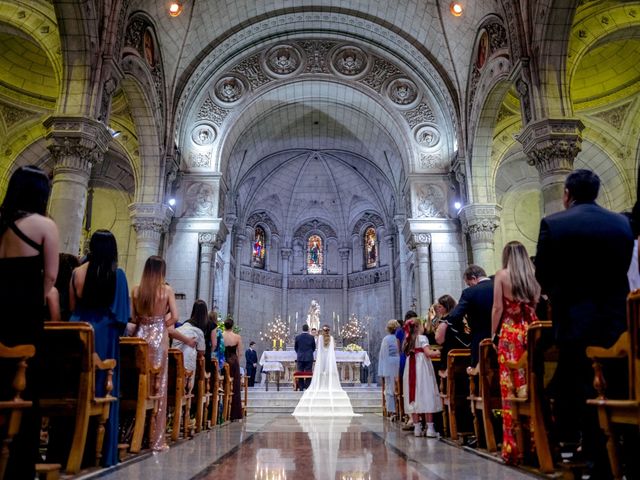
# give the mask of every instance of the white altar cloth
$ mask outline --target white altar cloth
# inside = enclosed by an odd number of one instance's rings
[[[335,353],[337,363],[360,363],[367,367],[371,364],[367,351],[360,351],[356,352],[352,351],[344,351],[336,350]],[[268,362],[295,362],[297,357],[296,352],[291,350],[286,350],[284,351],[264,351],[261,356],[259,362],[262,367]]]

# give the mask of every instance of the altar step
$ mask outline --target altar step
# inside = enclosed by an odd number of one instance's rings
[[[281,386],[280,392],[276,390],[276,386],[269,384],[269,391],[265,391],[264,386],[258,386],[249,389],[249,398],[247,407],[248,413],[271,413],[284,414],[293,412],[303,392],[293,391],[291,385]],[[344,387],[345,391],[348,395],[355,413],[381,413],[382,409],[382,397],[381,388],[376,386],[363,386],[359,387]]]

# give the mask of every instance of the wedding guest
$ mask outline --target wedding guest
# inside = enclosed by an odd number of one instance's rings
[[[238,351],[242,351],[242,344],[241,337],[237,333],[233,332],[233,328],[234,322],[232,318],[227,318],[224,323],[225,330],[222,334],[225,347],[225,359],[230,368],[230,374],[233,379],[233,394],[231,402],[231,409],[230,418],[232,421],[242,419],[241,386],[241,377],[240,366],[238,356]]]
[[[519,453],[515,435],[511,402],[506,399],[511,394],[523,395],[522,389],[526,387],[527,382],[524,369],[519,369],[514,375],[514,383],[512,384],[510,371],[506,366],[507,362],[518,361],[526,350],[527,329],[530,323],[537,320],[535,308],[540,296],[540,287],[536,279],[533,265],[523,244],[517,241],[511,241],[505,245],[502,255],[502,269],[496,273],[494,281],[494,294],[492,314],[492,338],[499,334],[498,354],[500,385],[502,404],[503,437],[502,448],[502,457],[506,464],[517,464]]]
[[[246,369],[248,380],[248,386],[253,387],[255,383],[255,378],[258,360],[256,351],[254,350],[255,342],[251,340],[249,347],[245,353],[245,357]]]
[[[471,339],[467,329],[466,320],[463,320],[462,328],[460,331],[458,326],[452,324],[447,316],[456,308],[456,302],[454,298],[446,294],[438,298],[438,302],[436,305],[436,311],[440,320],[435,335],[435,340],[437,344],[442,345],[441,354],[439,365],[439,370],[446,370],[447,366],[447,358],[449,350],[460,348],[469,348]]]
[[[123,333],[130,315],[130,305],[127,280],[124,271],[118,267],[118,256],[116,239],[109,230],[97,230],[90,239],[87,262],[72,271],[70,283],[69,306],[72,312],[69,321],[81,321],[90,323],[94,330],[95,351],[101,359],[111,358],[116,360],[116,366],[113,371],[111,395],[118,399],[119,393],[119,338]],[[108,422],[105,427],[102,462],[104,466],[114,465],[118,462],[119,400],[111,403]],[[97,371],[95,389],[98,396],[104,396],[106,372]]]
[[[73,270],[79,266],[79,261],[77,256],[60,252],[59,257],[59,266],[58,273],[55,284],[50,290],[46,298],[48,310],[48,315],[47,319],[51,321],[68,321],[72,313],[69,304],[69,291],[70,281]]]
[[[411,414],[414,430],[414,437],[425,436],[433,438],[437,437],[433,422],[433,414],[442,410],[442,404],[433,366],[430,359],[439,355],[437,351],[429,348],[427,337],[423,335],[423,327],[418,318],[406,320],[404,324],[405,338],[402,348],[407,360],[404,371],[403,379],[404,405],[405,412]],[[420,417],[424,417],[427,428],[424,432]]]
[[[294,349],[296,353],[297,369],[300,372],[313,372],[314,353],[316,349],[316,338],[309,334],[309,325],[305,323],[302,326],[302,332],[295,337],[294,345]],[[301,391],[308,389],[312,379],[304,378],[299,380],[298,385]]]
[[[154,368],[160,368],[160,377],[159,390],[160,400],[154,424],[151,429],[150,440],[150,446],[153,451],[163,451],[169,448],[166,442],[165,435],[167,412],[167,383],[168,351],[169,345],[168,328],[174,325],[178,319],[178,312],[173,289],[165,283],[166,269],[165,261],[160,256],[150,256],[145,264],[140,284],[133,289],[132,294],[133,319],[137,325],[135,336],[142,338],[149,344],[149,359]]]
[[[399,351],[395,334],[396,330],[399,325],[396,319],[391,319],[387,324],[386,329],[388,333],[382,340],[380,350],[378,362],[378,376],[385,379],[385,392],[384,390],[387,411],[394,414],[396,413],[395,398],[395,384],[399,371]]]
[[[582,441],[582,455],[592,463],[591,478],[608,478],[611,474],[605,448],[605,438],[599,426],[595,408],[586,406],[585,399],[597,397],[593,385],[593,370],[585,351],[587,345],[610,347],[626,329],[626,298],[629,291],[627,272],[631,261],[634,238],[629,222],[624,216],[608,211],[596,203],[600,185],[600,178],[592,171],[582,169],[573,171],[565,180],[563,199],[565,210],[541,219],[536,258],[536,277],[551,303],[553,328],[559,352],[558,363],[554,381],[561,388],[556,397],[558,429],[564,443]],[[609,378],[609,384],[615,385],[617,379]]]
[[[208,309],[206,303],[202,300],[196,300],[193,305],[191,315],[189,319],[179,327],[175,328],[175,332],[180,334],[186,339],[191,340],[187,342],[180,338],[176,338],[175,333],[169,335],[172,339],[172,346],[182,350],[185,369],[195,373],[196,369],[196,363],[198,355],[206,356],[206,351],[205,332],[208,327]]]
[[[218,324],[218,313],[214,310],[209,312],[209,326],[212,330],[209,338],[211,342],[211,359],[217,359],[219,369],[222,369],[225,362],[225,349],[222,331]]]
[[[31,344],[36,346],[36,356],[29,361],[26,373],[26,387],[21,397],[34,403],[32,407],[23,411],[20,429],[9,445],[9,457],[5,479],[35,478],[35,464],[40,462],[39,455],[40,421],[39,392],[41,364],[40,351],[44,325],[45,298],[54,284],[58,270],[58,255],[59,241],[58,230],[54,222],[45,216],[50,190],[49,180],[43,171],[32,165],[17,168],[10,178],[5,196],[0,208],[0,303],[2,310],[3,326],[0,330],[0,342],[7,346]],[[0,400],[8,400],[14,391],[0,391]],[[5,365],[0,365],[0,375],[6,378],[11,373],[4,371]]]
[[[465,283],[468,287],[462,293],[459,301],[455,308],[445,317],[450,325],[458,332],[463,332],[465,328],[464,321],[466,317],[471,333],[470,347],[471,351],[471,366],[475,367],[478,363],[479,349],[479,343],[484,339],[490,337],[491,329],[491,316],[493,301],[493,280],[488,277],[484,269],[477,265],[470,265],[465,271],[463,277]]]

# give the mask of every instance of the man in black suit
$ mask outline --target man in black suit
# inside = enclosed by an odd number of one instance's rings
[[[311,372],[314,358],[313,355],[316,348],[315,338],[309,333],[309,326],[305,323],[302,327],[302,333],[296,336],[295,341],[294,348],[297,354],[297,370],[303,372]],[[310,385],[311,379],[302,379],[299,384],[302,391],[304,391]]]
[[[457,332],[464,332],[463,320],[466,315],[471,333],[471,365],[476,367],[479,357],[479,344],[482,340],[491,336],[491,318],[493,302],[493,279],[489,278],[483,268],[477,265],[470,265],[465,271],[463,277],[466,284],[469,288],[463,290],[459,302],[451,313],[444,318]]]
[[[254,350],[255,342],[251,341],[248,348],[245,353],[246,367],[247,374],[248,378],[248,386],[253,387],[255,383],[255,379],[257,367],[258,358],[257,357],[257,352]]]
[[[588,170],[576,170],[566,178],[563,202],[566,210],[544,217],[541,222],[536,258],[536,276],[545,294],[549,295],[555,339],[559,349],[559,360],[554,383],[558,389],[556,400],[559,433],[563,434],[562,441],[577,442],[582,432],[582,451],[587,461],[594,461],[594,478],[606,478],[610,476],[603,435],[599,428],[595,408],[586,406],[584,401],[597,395],[592,385],[594,374],[584,349],[590,345],[610,347],[626,329],[626,298],[629,291],[627,273],[630,263],[634,241],[629,221],[622,215],[608,211],[595,203],[601,182],[596,174]]]

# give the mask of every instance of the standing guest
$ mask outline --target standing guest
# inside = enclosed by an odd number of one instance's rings
[[[405,338],[402,348],[407,359],[403,377],[404,404],[405,412],[410,413],[414,429],[414,437],[425,436],[433,438],[437,437],[433,422],[433,414],[442,410],[442,404],[433,366],[429,358],[438,356],[439,352],[429,348],[427,337],[423,335],[423,327],[418,318],[413,318],[404,322]],[[424,415],[427,428],[425,433],[420,418]]]
[[[378,364],[378,376],[385,379],[385,392],[384,390],[387,411],[394,414],[396,413],[395,398],[395,384],[399,371],[399,351],[395,334],[399,324],[397,320],[393,319],[387,323],[386,329],[388,333],[382,340],[380,350]]]
[[[54,222],[45,216],[50,190],[49,179],[38,167],[26,166],[17,169],[10,178],[6,193],[0,209],[0,304],[2,308],[3,327],[0,331],[0,342],[7,346],[31,344],[36,346],[36,356],[28,362],[26,374],[26,388],[23,392],[22,397],[33,402],[33,407],[22,412],[22,420],[19,431],[9,446],[9,457],[5,479],[33,479],[35,475],[35,464],[40,462],[38,453],[40,429],[39,392],[41,364],[40,349],[44,322],[45,298],[54,284],[58,270],[58,255],[59,241],[58,230]],[[8,400],[15,392],[0,391],[0,400]],[[1,365],[0,373],[5,379],[9,374]]]
[[[316,328],[312,328],[311,331],[311,335],[315,338],[317,339],[318,335],[318,332]]]
[[[118,267],[117,241],[109,230],[98,230],[91,236],[87,262],[73,270],[70,282],[69,304],[72,314],[69,321],[81,321],[90,323],[94,330],[95,351],[101,359],[111,358],[116,360],[116,367],[113,371],[111,395],[118,399],[119,391],[119,337],[123,334],[130,315],[130,305],[127,280],[124,271]],[[118,461],[119,400],[111,403],[108,421],[105,428],[102,462],[104,466],[116,465]],[[95,389],[98,396],[104,396],[106,372],[97,371]]]
[[[458,303],[451,313],[444,318],[458,332],[463,332],[465,328],[464,319],[466,315],[471,334],[470,348],[471,352],[471,364],[474,368],[478,362],[480,342],[484,339],[490,337],[493,300],[493,280],[488,277],[484,269],[477,265],[470,265],[464,272],[464,282],[468,287],[462,293]]]
[[[247,374],[248,378],[248,387],[254,387],[258,360],[256,351],[254,350],[255,342],[251,340],[249,347],[245,353],[246,369]]]
[[[218,362],[218,368],[221,370],[225,362],[224,347],[224,342],[222,334],[222,329],[218,324],[218,315],[217,311],[213,310],[209,312],[209,328],[211,329],[211,333],[207,338],[211,343],[211,360],[215,358]],[[211,364],[211,361],[208,363]]]
[[[585,400],[597,396],[592,384],[593,374],[591,363],[586,356],[585,348],[590,345],[610,347],[626,329],[626,299],[629,289],[627,274],[632,255],[633,237],[629,221],[623,216],[600,207],[596,202],[600,186],[600,178],[591,171],[582,169],[571,172],[565,180],[563,202],[565,210],[545,217],[541,221],[536,258],[536,276],[544,293],[548,294],[552,309],[553,329],[559,353],[555,382],[561,389],[556,398],[558,429],[564,442],[578,442],[582,433],[582,453],[587,460],[592,461],[592,478],[606,478],[611,475],[606,454],[604,436],[599,427],[595,408],[586,406]]]
[[[160,256],[151,256],[146,260],[140,284],[133,289],[132,296],[133,317],[137,327],[134,335],[145,340],[149,345],[148,351],[149,359],[154,368],[160,368],[160,375],[159,390],[160,400],[154,424],[151,429],[150,438],[150,446],[153,451],[163,451],[169,448],[166,442],[165,435],[167,414],[168,354],[169,343],[168,328],[173,326],[178,319],[178,314],[174,291],[165,281],[166,271],[165,261]]]
[[[316,341],[313,335],[309,335],[309,326],[305,323],[302,327],[302,333],[296,336],[294,344],[294,349],[297,355],[297,370],[301,372],[311,372],[313,367],[314,353],[316,349]],[[306,378],[301,380],[300,390],[304,391],[308,388],[312,379]]]
[[[447,317],[456,308],[456,301],[449,295],[440,296],[436,305],[436,311],[440,319],[441,319],[436,330],[435,339],[436,343],[442,345],[441,354],[439,365],[440,370],[447,370],[447,357],[450,350],[458,348],[469,348],[471,339],[470,334],[465,330],[467,329],[466,320],[463,320],[463,327],[460,332],[456,326],[452,325]]]
[[[189,319],[179,327],[176,328],[174,333],[168,333],[173,340],[172,345],[183,352],[183,356],[185,369],[192,372],[196,372],[197,359],[198,355],[206,355],[206,349],[205,332],[208,326],[208,309],[206,303],[202,300],[196,300],[193,305],[191,315]],[[183,338],[176,337],[176,333],[180,334]],[[184,342],[182,338],[189,340]]]
[[[417,312],[410,310],[405,313],[404,320],[399,321],[399,326],[396,330],[395,334],[397,341],[398,349],[400,353],[399,356],[399,378],[404,378],[404,372],[406,360],[406,356],[402,347],[405,337],[404,323],[410,320],[417,319],[418,317]],[[413,424],[410,416],[403,427],[403,430],[409,430],[413,429]],[[400,394],[403,395],[403,382],[400,382]]]
[[[225,359],[230,368],[230,374],[233,379],[233,394],[231,402],[231,407],[230,418],[232,421],[242,419],[241,384],[241,377],[240,366],[238,356],[238,351],[242,351],[242,342],[241,337],[237,333],[233,332],[233,328],[234,322],[232,318],[227,318],[224,323],[225,330],[222,334],[225,347]]]
[[[68,321],[72,312],[69,305],[70,298],[69,289],[71,277],[73,270],[79,266],[79,259],[74,255],[63,253],[59,253],[59,269],[55,284],[50,290],[46,298],[48,309],[48,320],[53,321]]]
[[[511,241],[504,247],[502,255],[502,269],[497,272],[494,281],[494,297],[492,313],[492,339],[499,333],[498,354],[500,385],[502,401],[503,437],[502,448],[502,457],[506,464],[516,464],[519,454],[515,437],[511,402],[506,399],[512,393],[520,395],[521,389],[526,388],[527,380],[523,369],[519,369],[514,376],[514,384],[512,384],[510,372],[505,363],[518,361],[526,350],[527,329],[530,323],[537,320],[535,308],[540,296],[540,287],[536,279],[533,265],[523,244],[517,241]]]

